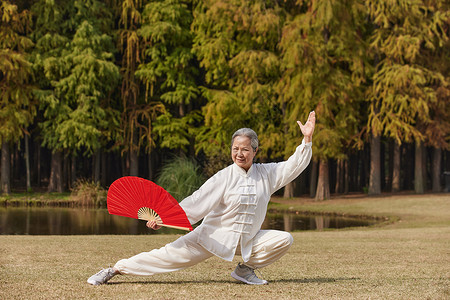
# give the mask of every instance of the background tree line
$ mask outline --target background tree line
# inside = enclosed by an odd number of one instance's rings
[[[70,0],[1,1],[0,56],[0,101],[1,183],[3,192],[44,187],[50,192],[70,189],[77,178],[91,178],[106,187],[119,176],[132,175],[154,179],[164,164],[176,155],[195,159],[208,176],[230,163],[229,152],[231,134],[240,127],[252,127],[260,136],[261,148],[258,157],[260,162],[285,160],[300,142],[300,133],[295,121],[306,119],[310,110],[317,112],[313,162],[300,178],[284,189],[284,197],[308,194],[320,201],[329,198],[331,193],[367,192],[373,194],[389,191],[413,190],[420,194],[427,190],[442,191],[443,171],[450,171],[449,140],[450,136],[449,41],[450,14],[448,1],[328,0],[294,1],[182,0]]]

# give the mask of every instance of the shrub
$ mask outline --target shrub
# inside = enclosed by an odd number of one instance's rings
[[[228,166],[232,163],[233,163],[231,158],[229,154],[216,154],[214,155],[208,156],[205,164],[204,169],[205,174],[209,177],[213,176],[214,174]]]
[[[176,199],[180,201],[191,194],[196,190],[204,183],[205,179],[197,163],[194,161],[185,157],[176,157],[164,165],[156,182],[159,185],[165,189]]]
[[[102,207],[106,206],[106,201],[107,191],[100,186],[100,184],[95,182],[84,179],[78,180],[75,184],[70,196],[72,201],[76,203],[81,206],[88,207]]]

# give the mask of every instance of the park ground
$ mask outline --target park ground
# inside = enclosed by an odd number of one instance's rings
[[[162,246],[176,239],[178,235],[126,236],[122,235],[92,236],[0,236],[0,299],[238,299],[450,299],[450,193],[419,195],[387,195],[380,197],[354,196],[338,197],[324,202],[314,202],[309,199],[288,199],[274,198],[272,209],[360,216],[375,217],[384,222],[371,227],[333,230],[293,232],[294,244],[283,258],[269,266],[260,270],[260,275],[271,283],[263,286],[251,286],[238,283],[229,276],[239,259],[230,263],[214,257],[191,268],[177,272],[146,277],[130,276],[116,276],[107,285],[91,286],[86,283],[88,277],[102,268],[113,264],[119,259]]]

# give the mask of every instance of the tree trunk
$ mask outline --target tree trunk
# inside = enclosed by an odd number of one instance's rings
[[[76,183],[77,179],[76,168],[77,160],[75,155],[73,155],[71,161],[71,186],[74,187]]]
[[[293,181],[289,183],[284,187],[284,192],[283,197],[286,198],[293,198],[294,196],[295,185],[295,181]]]
[[[121,176],[129,175],[129,152],[127,152],[126,155],[122,155],[120,156],[121,166]]]
[[[36,162],[37,174],[37,179],[36,177],[38,187],[41,187],[41,147],[38,143],[37,148],[37,158]]]
[[[53,153],[52,152],[51,161],[51,170],[48,188],[48,192],[63,192],[62,173],[62,153],[58,151]]]
[[[380,177],[381,173],[380,162],[380,151],[381,137],[372,135],[370,142],[370,171],[369,186],[368,195],[377,195],[381,194],[381,184]]]
[[[19,153],[19,145],[17,144],[15,144],[13,148],[14,150],[11,156],[11,171],[10,178],[12,182],[15,178],[23,177],[20,175],[24,173],[23,172],[21,168],[21,157]]]
[[[415,144],[408,144],[404,146],[406,147],[402,147],[402,152],[401,157],[405,158],[404,159],[404,163],[402,165],[403,176],[402,177],[402,185],[401,189],[404,190],[410,190],[414,189],[414,150]]]
[[[312,166],[311,176],[310,185],[310,197],[313,198],[315,197],[317,188],[318,166],[318,162],[314,160],[313,159]]]
[[[347,165],[348,183],[348,192],[351,191],[359,190],[358,181],[358,164],[357,160],[358,154],[352,154],[347,161]]]
[[[108,172],[107,167],[107,158],[108,154],[106,152],[102,151],[101,152],[101,173],[100,180],[101,186],[105,187],[107,184],[107,176]]]
[[[31,182],[31,178],[30,161],[29,157],[30,153],[29,148],[29,138],[27,134],[25,134],[25,154],[26,172],[26,184],[27,192],[31,192],[32,191]]]
[[[69,181],[70,179],[70,174],[69,170],[70,166],[70,160],[67,150],[66,152],[63,156],[62,161],[63,159],[62,168],[62,185],[63,183],[62,190],[64,191],[69,190],[71,186]]]
[[[369,182],[370,176],[367,175],[370,173],[370,164],[371,162],[370,155],[371,150],[369,145],[367,148],[365,144],[365,149],[359,153],[358,157],[359,173],[358,186],[358,190],[363,190],[368,189]],[[364,191],[367,192],[369,191]]]
[[[151,151],[148,155],[148,171],[149,173],[148,178],[149,180],[153,180],[153,167],[152,160],[153,156]]]
[[[344,161],[344,194],[348,194],[349,192],[349,180],[350,182],[349,173],[349,169],[348,164],[349,166],[349,161],[348,159]]]
[[[94,176],[93,176],[95,184],[100,182],[100,172],[101,156],[100,149],[99,151],[98,149],[93,158],[94,160]]]
[[[342,159],[338,159],[337,162],[336,174],[336,178],[335,193],[338,194],[343,192],[344,188],[345,175],[344,160]]]
[[[138,176],[138,171],[139,167],[138,163],[139,165],[138,155],[137,151],[130,151],[130,170],[129,175],[132,176]]]
[[[442,152],[440,148],[433,148],[432,158],[432,191],[435,192],[439,192],[441,191],[441,187],[440,180],[441,170]]]
[[[10,194],[11,192],[10,180],[11,170],[11,164],[10,160],[11,160],[9,143],[5,142],[2,144],[1,163],[1,187],[2,193],[6,194]]]
[[[385,144],[380,141],[380,177],[379,175],[380,181],[380,192],[386,189],[386,166],[384,162],[386,161],[386,149]]]
[[[307,185],[309,184],[308,180],[309,174],[309,169],[308,169],[306,170],[300,174],[296,181],[295,195],[293,196],[300,195],[298,196],[303,195],[306,193],[307,189]]]
[[[424,193],[424,185],[423,174],[424,170],[423,165],[423,151],[424,147],[422,142],[416,142],[415,151],[415,161],[414,182],[414,188],[416,193],[420,194]]]
[[[315,201],[319,201],[326,200],[330,198],[330,193],[328,167],[328,160],[324,159],[321,159],[319,165],[319,171],[317,189],[315,199]]]
[[[400,180],[401,162],[401,158],[400,154],[401,154],[400,144],[398,144],[396,140],[394,143],[393,154],[393,162],[392,183],[392,192],[399,192],[400,190]]]

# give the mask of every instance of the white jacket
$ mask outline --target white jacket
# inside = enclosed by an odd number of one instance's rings
[[[203,218],[203,222],[194,230],[197,234],[198,238],[197,242],[210,252],[228,261],[232,261],[239,243],[241,243],[241,254],[245,263],[250,257],[253,243],[252,239],[258,233],[265,218],[268,203],[272,194],[296,178],[309,164],[312,154],[311,143],[305,144],[304,139],[294,153],[288,160],[279,163],[253,164],[247,172],[235,164],[229,166],[221,170],[208,180],[194,193],[180,202],[191,224],[194,224]]]

